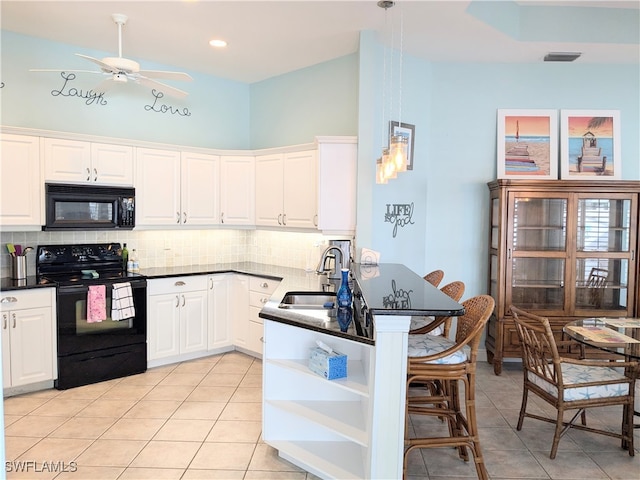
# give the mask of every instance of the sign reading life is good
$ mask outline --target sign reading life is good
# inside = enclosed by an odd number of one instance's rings
[[[406,225],[414,223],[412,219],[414,207],[414,203],[413,202],[409,204],[387,204],[384,220],[386,222],[394,224],[393,234],[393,238],[396,238],[398,227],[405,227]]]

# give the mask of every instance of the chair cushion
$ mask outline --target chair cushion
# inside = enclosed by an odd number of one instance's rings
[[[456,345],[453,341],[441,336],[437,336],[429,334],[414,334],[409,336],[408,343],[408,357],[419,357],[433,355],[441,352]],[[445,364],[456,364],[466,362],[468,358],[469,347],[465,347],[445,357],[430,361],[424,363]]]
[[[431,323],[435,320],[435,316],[412,316],[411,318],[410,331],[419,329],[425,327]],[[441,325],[429,332],[430,335],[434,335],[438,336],[443,335],[444,331],[443,326]]]
[[[561,363],[563,379],[564,385],[613,380],[618,380],[625,381],[626,377],[612,368],[587,366],[583,365],[569,364]],[[605,398],[629,395],[629,387],[628,383],[619,383],[606,385],[565,388],[563,397],[564,401],[572,401],[599,398]],[[557,387],[531,372],[527,372],[528,379],[548,393],[557,398],[558,394]]]

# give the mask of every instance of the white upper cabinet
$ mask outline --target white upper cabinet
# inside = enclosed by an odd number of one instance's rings
[[[42,207],[43,188],[40,177],[40,168],[39,145],[40,141],[38,137],[8,134],[3,134],[1,138],[0,173],[0,225],[3,230],[19,229],[24,230],[30,227],[40,229],[43,222]]]
[[[182,216],[180,206],[180,152],[141,148],[136,148],[136,226],[169,226],[180,225]]]
[[[219,223],[220,209],[219,190],[220,172],[219,168],[220,160],[219,156],[214,155],[186,152],[181,153],[181,221],[183,225],[214,225]]]
[[[216,225],[219,221],[219,156],[198,153],[138,148],[136,152],[136,226],[191,226]]]
[[[255,225],[255,158],[251,156],[222,156],[220,166],[220,223],[224,225]]]
[[[129,146],[112,144],[105,144],[54,138],[43,138],[43,144],[45,181],[67,183],[114,185],[120,185],[129,186],[133,185],[133,148]]]
[[[256,225],[295,228],[315,228],[317,224],[317,193],[316,150],[306,150],[299,152],[262,155],[256,157]]]
[[[344,234],[355,233],[356,223],[357,146],[357,137],[317,137],[318,151],[318,229],[325,233]]]

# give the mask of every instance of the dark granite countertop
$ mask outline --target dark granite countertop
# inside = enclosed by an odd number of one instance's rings
[[[50,288],[56,286],[49,283],[47,284],[42,284],[38,283],[36,276],[27,276],[26,279],[20,280],[16,280],[6,277],[0,278],[0,291],[10,291],[30,289],[37,288]]]

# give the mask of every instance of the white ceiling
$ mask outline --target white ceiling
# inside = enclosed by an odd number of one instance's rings
[[[395,25],[396,48],[399,43],[400,17],[403,21],[403,52],[430,61],[473,62],[540,62],[549,51],[573,51],[584,52],[578,62],[595,63],[640,63],[640,46],[636,43],[610,43],[602,40],[590,42],[584,38],[579,41],[522,41],[502,32],[466,12],[471,1],[455,0],[424,1],[400,0],[388,12],[376,5],[376,0],[218,1],[209,0],[69,1],[1,0],[1,23],[2,29],[78,46],[78,54],[94,49],[116,57],[118,52],[117,28],[110,16],[114,13],[123,13],[130,18],[123,30],[123,56],[139,61],[143,69],[148,61],[250,83],[357,52],[360,30],[375,30],[390,38],[391,26]],[[640,1],[574,1],[561,2],[539,1],[502,2],[505,9],[515,6],[625,8],[640,13]],[[66,65],[33,65],[38,68],[88,68],[83,60],[72,56]],[[207,44],[212,37],[222,37],[230,43],[226,50],[215,50]],[[603,22],[602,28],[616,28]],[[541,34],[549,26],[541,25]]]

